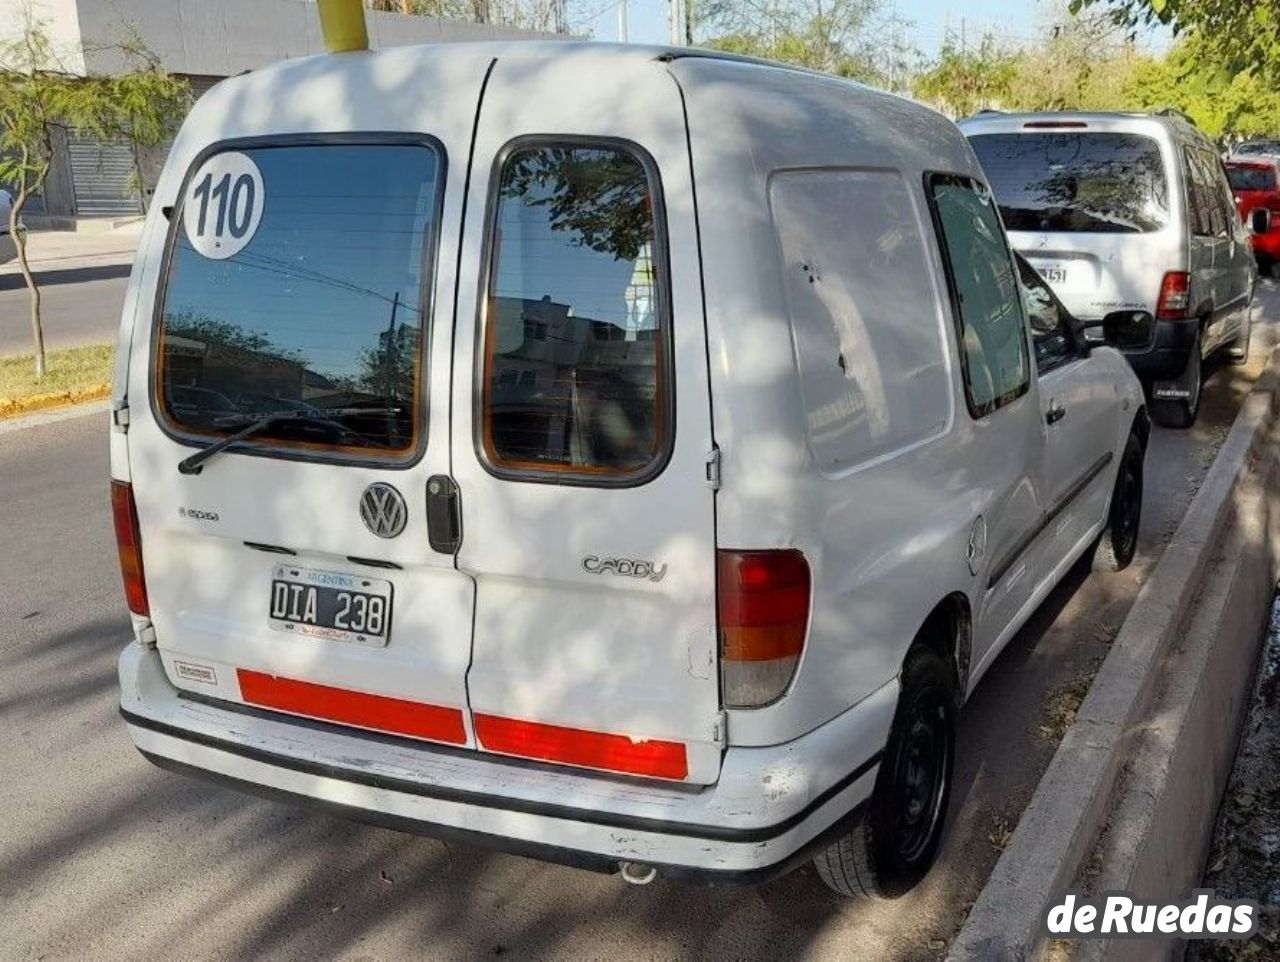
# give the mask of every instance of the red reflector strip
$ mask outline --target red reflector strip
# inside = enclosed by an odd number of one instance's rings
[[[236,669],[243,701],[257,706],[380,731],[453,744],[464,744],[466,740],[463,716],[460,710],[289,679],[243,669]]]
[[[624,735],[601,733],[475,713],[473,722],[477,738],[483,748],[500,753],[603,770],[681,780],[687,778],[688,766],[685,746],[679,743],[655,740],[635,741]]]

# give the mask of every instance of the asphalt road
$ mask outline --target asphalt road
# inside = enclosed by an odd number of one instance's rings
[[[292,958],[735,958],[929,959],[941,956],[979,890],[1055,748],[1054,725],[1104,656],[1139,586],[1177,526],[1275,335],[1269,323],[1255,335],[1253,362],[1246,368],[1216,367],[1209,381],[1200,422],[1188,433],[1156,430],[1149,453],[1140,559],[1128,572],[1104,576],[1078,571],[1052,595],[980,684],[963,716],[953,805],[940,863],[917,890],[893,903],[854,904],[829,895],[809,868],[759,888],[687,886],[661,879],[642,889],[608,877],[370,828],[251,798],[153,769],[134,752],[116,713],[115,659],[128,634],[107,507],[106,423],[101,413],[0,434],[0,812],[0,959]],[[1267,321],[1280,320],[1280,287],[1267,281],[1260,297]]]
[[[36,276],[42,290],[42,311],[46,348],[50,350],[113,341],[117,334],[130,268],[128,264],[115,264],[62,266],[55,262],[36,270]],[[0,276],[0,356],[30,352],[32,343],[29,322],[29,295],[21,276],[11,269]]]

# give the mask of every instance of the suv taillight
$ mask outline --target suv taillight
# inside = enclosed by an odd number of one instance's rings
[[[149,616],[149,606],[144,576],[138,519],[132,489],[130,483],[113,480],[111,484],[111,504],[120,564],[127,603],[130,611],[136,615]]]
[[[718,578],[718,608],[723,699],[726,707],[753,708],[773,702],[785,692],[794,674],[807,637],[811,592],[810,568],[802,553],[795,550],[717,551]]]
[[[1156,315],[1158,319],[1173,320],[1187,319],[1190,304],[1190,274],[1182,271],[1170,271],[1164,275],[1159,296]]]

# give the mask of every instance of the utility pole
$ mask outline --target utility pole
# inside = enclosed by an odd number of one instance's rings
[[[618,7],[618,43],[628,43],[628,11],[627,0],[619,0]]]
[[[680,46],[681,30],[681,7],[680,0],[668,0],[669,24],[669,40],[671,46]]]

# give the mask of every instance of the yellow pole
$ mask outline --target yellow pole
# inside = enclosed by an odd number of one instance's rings
[[[363,0],[317,0],[322,32],[326,48],[330,53],[367,50],[369,45],[363,4]]]

